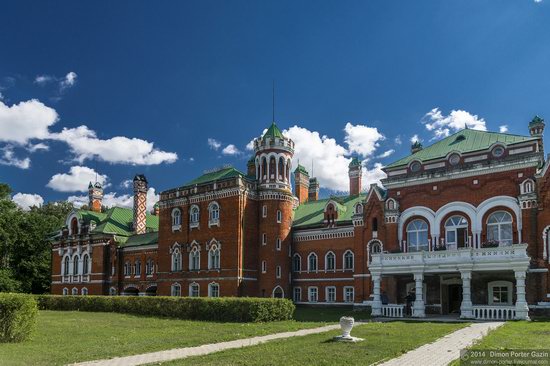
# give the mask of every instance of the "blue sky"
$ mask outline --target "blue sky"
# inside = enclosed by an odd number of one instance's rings
[[[245,146],[271,123],[272,80],[276,82],[276,121],[297,143],[297,158],[309,168],[312,162],[326,194],[347,189],[347,161],[353,153],[365,159],[365,179],[372,183],[382,177],[381,166],[409,153],[411,138],[416,135],[425,145],[465,125],[498,131],[501,127],[511,133],[527,134],[527,123],[536,114],[550,118],[550,0],[475,0],[469,1],[181,1],[149,2],[142,1],[94,2],[57,1],[53,3],[17,1],[4,3],[0,15],[0,181],[11,184],[20,204],[65,199],[82,202],[87,179],[96,173],[107,183],[108,204],[130,204],[126,182],[137,173],[145,173],[152,187],[151,198],[160,191],[183,184],[208,169],[230,163],[244,171],[251,152]]]

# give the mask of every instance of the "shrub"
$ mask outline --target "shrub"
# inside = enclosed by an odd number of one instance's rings
[[[33,297],[27,295],[7,293],[0,293],[0,342],[19,342],[25,340],[30,336],[36,325],[37,307],[37,303]]]
[[[288,299],[256,298],[199,298],[177,297],[152,297],[114,296],[70,296],[48,295],[36,295],[40,309],[49,310],[66,310],[83,311],[114,312],[138,315],[167,317],[183,319],[231,322],[264,322],[286,320],[292,319],[295,308],[294,304]]]

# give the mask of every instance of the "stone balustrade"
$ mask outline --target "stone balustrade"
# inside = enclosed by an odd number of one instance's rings
[[[472,308],[474,318],[480,320],[511,320],[516,318],[516,308],[513,306],[504,306],[478,305],[474,305]]]
[[[382,305],[382,316],[387,317],[397,317],[399,318],[404,317],[404,313],[405,305],[399,304],[385,304],[387,305]]]

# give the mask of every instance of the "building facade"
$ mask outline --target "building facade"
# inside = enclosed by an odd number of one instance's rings
[[[53,241],[52,293],[82,293],[81,279],[88,279],[86,293],[182,296],[250,296],[291,298],[299,304],[370,306],[374,315],[423,317],[429,314],[454,314],[463,318],[526,319],[530,311],[550,307],[549,249],[550,209],[548,161],[544,157],[542,135],[545,121],[537,117],[529,125],[529,137],[464,129],[425,148],[419,143],[413,144],[410,155],[387,166],[382,188],[374,184],[366,189],[362,187],[362,162],[353,157],[349,165],[349,195],[319,199],[319,184],[301,164],[291,171],[294,145],[273,123],[264,135],[254,141],[254,155],[248,162],[246,175],[231,167],[213,170],[184,185],[161,193],[156,216],[144,213],[143,188],[147,183],[144,176],[134,178],[135,210],[114,208],[104,213],[96,212],[102,194],[94,184],[90,189],[90,211],[76,210],[67,218],[67,225]],[[126,210],[124,233],[107,230],[105,222],[113,223],[113,210]],[[154,262],[150,271],[142,269],[149,260]]]

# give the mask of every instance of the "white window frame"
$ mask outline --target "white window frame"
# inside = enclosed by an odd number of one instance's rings
[[[141,276],[141,262],[138,258],[134,263],[134,270],[135,276]]]
[[[336,256],[334,252],[330,251],[325,254],[325,271],[329,272],[335,272],[336,270]],[[330,255],[333,259],[333,268],[329,268],[329,257]]]
[[[192,228],[197,228],[199,227],[200,219],[200,209],[198,205],[192,205],[189,209],[189,227]]]
[[[179,247],[177,247],[173,249],[171,261],[172,262],[171,271],[173,272],[177,272],[182,271],[183,266],[182,265],[182,255],[181,251]]]
[[[309,286],[308,289],[308,302],[313,303],[317,303],[318,301],[318,287],[316,286]],[[315,297],[312,301],[312,297],[313,291],[311,290],[316,290],[314,291],[315,295]]]
[[[88,289],[85,287],[84,286],[81,290],[81,295],[85,296],[89,294]]]
[[[318,272],[318,266],[319,268],[318,260],[318,256],[313,252],[312,252],[308,255],[307,260],[307,266],[308,272]],[[311,265],[310,257],[313,256],[315,257],[315,269],[313,269],[312,270]]]
[[[84,253],[83,257],[82,258],[82,274],[84,275],[88,275],[90,272],[90,257],[88,253]]]
[[[265,245],[263,246],[267,245],[267,235],[268,234],[264,233],[262,235],[262,245]]]
[[[124,277],[130,277],[132,272],[131,267],[130,261],[125,261],[123,268],[124,268]]]
[[[292,268],[294,272],[301,272],[301,267],[302,261],[301,256],[297,253],[295,253],[292,260]],[[297,257],[299,261],[299,265],[298,268],[296,268],[295,263]]]
[[[352,303],[354,302],[355,290],[354,286],[344,286],[343,291],[343,298],[345,303]],[[351,290],[351,300],[348,296],[348,291]]]
[[[465,241],[465,245],[467,245],[468,237],[468,228],[469,230],[468,220],[463,215],[459,214],[453,214],[452,216],[448,217],[444,224],[445,238],[445,244],[447,249],[458,249],[458,229],[465,229],[465,235],[466,233]],[[456,224],[451,220],[455,218],[459,218],[465,221],[465,224],[460,223]],[[454,242],[448,240],[449,233],[454,233]]]
[[[192,271],[199,271],[200,269],[200,252],[199,250],[195,245],[189,253],[189,270]],[[195,264],[195,260],[196,258],[196,262]]]
[[[267,273],[267,263],[264,259],[261,264],[262,268],[261,269],[262,273]]]
[[[172,232],[176,231],[181,230],[181,219],[182,215],[181,214],[181,210],[178,208],[174,208],[171,213],[172,223]]]
[[[68,288],[64,287],[66,288],[63,288],[62,293],[64,296],[68,296],[69,295],[69,291]]]
[[[276,266],[276,278],[279,279],[280,279],[282,275],[282,271],[281,266]]]
[[[209,214],[209,227],[216,226],[220,227],[220,212],[221,208],[219,204],[215,201],[214,201],[209,204],[208,208]]]
[[[220,297],[220,287],[218,283],[213,282],[208,285],[208,297]],[[216,291],[214,291],[214,288],[216,288]]]
[[[200,297],[200,286],[198,283],[194,282],[189,285],[189,297]],[[195,292],[195,286],[196,288],[196,295]]]
[[[354,255],[353,251],[348,249],[348,250],[345,251],[343,255],[343,267],[342,267],[344,271],[354,271]],[[346,256],[347,254],[351,254],[351,268],[347,266]]]
[[[153,276],[154,272],[154,263],[153,259],[149,258],[146,263],[146,276]]]
[[[491,240],[489,237],[490,230],[490,226],[496,226],[497,228],[498,238],[492,238],[492,240],[495,240],[500,244],[509,245],[513,244],[514,236],[514,231],[513,233],[514,228],[513,223],[514,225],[514,219],[513,215],[509,212],[504,210],[497,210],[488,215],[486,223],[487,236],[487,240]],[[501,221],[494,223],[488,223],[492,216],[498,213],[504,213],[510,217],[510,221]],[[502,226],[510,224],[510,229],[511,239],[502,239]]]
[[[336,301],[336,287],[334,286],[329,286],[325,287],[325,301],[329,303],[337,302]],[[333,295],[333,299],[330,299],[329,293],[331,292],[332,290]]]
[[[277,219],[277,223],[281,223],[282,221],[282,214],[281,210],[277,210],[276,219]]]
[[[262,217],[265,218],[267,217],[267,205],[263,205],[262,208]]]
[[[277,251],[281,251],[282,245],[281,239],[279,238],[277,238],[276,241],[276,249]]]
[[[488,288],[488,304],[496,306],[511,306],[513,303],[513,283],[509,281],[492,281],[487,284]],[[507,303],[495,303],[493,298],[494,294],[494,287],[507,287],[507,299],[508,299]]]
[[[293,301],[296,302],[301,302],[302,294],[302,288],[300,287],[294,287],[293,290]],[[298,295],[297,297],[297,293],[298,291]]]
[[[78,290],[75,286],[71,291],[71,295],[74,295],[72,296],[78,295]]]
[[[219,270],[221,267],[221,251],[219,247],[215,244],[213,244],[210,249],[208,255],[208,269],[210,270],[214,269],[215,270]]]
[[[182,293],[181,292],[181,286],[179,283],[175,283],[171,285],[171,296],[174,296],[181,297]]]
[[[417,217],[410,221],[407,225],[405,231],[406,231],[407,245],[409,252],[419,252],[423,250],[427,251],[429,246],[428,242],[430,235],[430,227],[428,223],[425,219]],[[423,222],[427,229],[422,229],[412,228],[412,224],[418,221]],[[426,233],[426,243],[419,244],[420,233],[422,233],[425,231]],[[416,236],[416,242],[415,247],[411,246],[411,242],[409,234]]]

